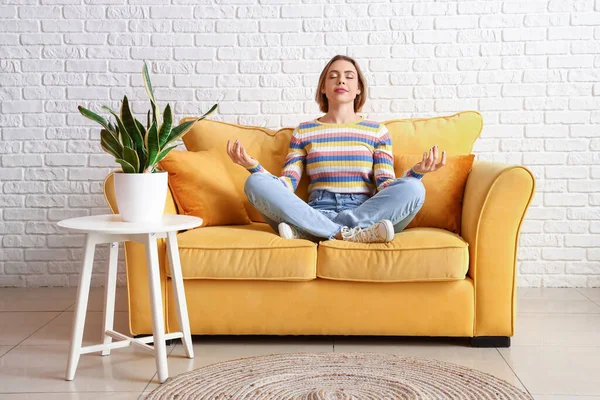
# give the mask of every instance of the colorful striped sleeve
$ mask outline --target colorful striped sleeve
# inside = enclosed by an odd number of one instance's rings
[[[378,136],[375,142],[373,157],[373,166],[375,182],[378,191],[382,190],[395,180],[394,161],[392,150],[392,144],[388,129],[384,124],[381,124]]]
[[[421,174],[417,173],[411,168],[404,172],[403,176],[406,177],[414,177],[418,179],[422,179],[424,175],[425,174]]]
[[[293,192],[295,192],[302,176],[306,160],[307,153],[303,142],[299,137],[299,132],[297,127],[293,132],[290,142],[289,147],[281,177],[279,179],[283,181],[286,186]]]
[[[284,186],[293,192],[296,190],[303,172],[306,155],[306,151],[304,145],[298,137],[298,127],[293,132],[282,173],[282,175],[278,178]],[[274,176],[257,161],[256,164],[247,169],[251,173],[266,173]]]

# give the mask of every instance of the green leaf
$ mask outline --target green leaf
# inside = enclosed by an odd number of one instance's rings
[[[122,166],[123,170],[123,172],[128,173],[134,173],[136,172],[134,167],[129,163],[126,161],[122,159],[117,159],[116,162],[117,162]]]
[[[202,119],[203,119],[215,112],[217,110],[218,106],[217,104],[214,104],[209,111],[199,118]]]
[[[160,162],[163,158],[165,158],[168,153],[173,149],[177,147],[177,145],[175,145],[170,147],[169,147],[162,150],[159,154],[156,160],[156,163]]]
[[[112,133],[108,131],[103,129],[101,132],[101,145],[104,151],[105,151],[112,155],[116,158],[122,158],[123,148],[121,144],[118,140]]]
[[[98,123],[104,127],[107,130],[111,131],[111,129],[108,121],[107,121],[103,118],[97,114],[81,106],[78,106],[78,109],[82,115]]]
[[[158,134],[158,130],[156,124],[153,122],[147,134],[145,143],[148,153],[148,157],[147,168],[153,168],[156,163],[156,159],[160,151],[159,139]]]
[[[183,136],[190,130],[194,123],[200,120],[200,118],[197,119],[185,122],[178,126],[172,129],[170,134],[166,142],[165,141],[165,146],[170,144],[174,142]]]
[[[150,79],[147,66],[144,60],[144,65],[142,71],[144,81],[147,94],[150,99],[153,113],[153,120],[158,127],[159,123],[158,119],[159,113],[158,106],[157,106],[153,91],[152,85]]]
[[[140,131],[138,126],[133,116],[126,96],[124,96],[123,103],[121,110],[121,118],[125,127],[135,146],[136,151],[144,147],[144,137]]]
[[[120,135],[119,138],[123,146],[132,147],[133,147],[133,142],[128,133],[123,123],[120,118],[113,110],[106,106],[102,107],[107,110],[115,117],[119,131]]]
[[[147,116],[147,124],[146,126],[148,130],[150,127],[150,115],[151,111],[149,109]]]
[[[163,119],[163,123],[159,131],[160,145],[161,150],[166,143],[168,139],[171,132],[173,117],[170,105],[168,103],[164,112]]]
[[[140,164],[137,152],[133,149],[129,147],[124,147],[123,152],[123,157],[122,159],[126,161],[128,164],[132,165],[136,173],[142,172],[140,169]]]
[[[118,128],[113,124],[109,121],[108,120],[109,131],[113,133],[114,134],[116,134],[118,132]]]

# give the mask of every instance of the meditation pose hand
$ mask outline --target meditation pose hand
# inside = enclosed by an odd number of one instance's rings
[[[413,169],[416,173],[423,174],[436,171],[442,168],[446,163],[446,153],[444,150],[442,153],[442,157],[440,162],[436,164],[438,157],[438,149],[437,144],[430,149],[428,156],[426,151],[424,152],[422,161],[414,165]]]

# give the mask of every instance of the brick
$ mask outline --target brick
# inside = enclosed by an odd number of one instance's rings
[[[404,16],[402,17],[394,17],[390,19],[390,26],[393,32],[400,31],[405,31],[409,32],[419,30],[427,30],[440,29],[434,23],[434,18],[430,17],[410,17]],[[381,34],[388,33],[386,32],[381,32]]]
[[[23,250],[19,249],[0,249],[0,261],[22,261],[23,259]]]
[[[51,166],[83,166],[87,164],[87,155],[81,155],[63,154],[61,155],[46,155],[45,158],[46,165]]]
[[[598,12],[594,13],[571,13],[571,24],[575,26],[581,25],[588,26],[596,26],[600,25],[600,16]]]
[[[27,195],[25,202],[25,206],[30,207],[46,207],[50,208],[55,207],[64,207],[66,204],[66,200],[65,196],[57,195]]]
[[[545,26],[549,27],[554,26],[565,26],[569,25],[569,14],[530,14],[525,16],[524,21],[524,25],[527,27],[540,27]]]
[[[318,5],[305,5],[299,6],[293,5],[285,5],[281,7],[281,16],[284,18],[318,18],[323,16],[324,12],[322,7]],[[273,13],[274,15],[267,17],[277,17],[278,13],[276,9]]]
[[[6,262],[4,268],[6,274],[11,275],[35,275],[44,274],[48,273],[48,266],[46,262]]]
[[[239,46],[244,47],[264,47],[279,46],[281,43],[281,36],[276,33],[272,34],[247,34],[239,36]]]
[[[555,98],[533,97],[529,97],[524,99],[524,106],[525,110],[563,110],[567,109],[568,104],[568,100],[565,98]]]
[[[514,29],[504,29],[502,32],[502,39],[505,41],[542,41],[546,39],[546,29],[542,28],[522,28],[520,29],[516,28]]]
[[[413,33],[413,37],[414,43],[418,44],[423,43],[436,43],[434,44],[443,43],[451,43],[455,42],[456,33],[452,32],[436,31],[417,31]]]
[[[495,14],[501,11],[501,6],[500,2],[491,2],[469,1],[466,1],[458,3],[458,14]]]
[[[66,275],[47,275],[41,276],[29,275],[25,276],[26,282],[26,287],[62,287],[69,286],[69,282]],[[78,277],[76,275],[73,280],[77,281]]]
[[[2,113],[38,113],[43,112],[43,103],[40,101],[31,101],[29,100],[25,101],[19,100],[14,101],[6,101],[2,103]]]
[[[548,64],[549,68],[591,68],[594,66],[593,61],[595,56],[589,55],[582,55],[578,56],[571,55],[567,56],[548,56]]]
[[[587,195],[583,194],[565,194],[549,193],[544,194],[544,205],[549,206],[575,206],[573,207],[586,206],[588,203],[588,199]]]
[[[89,215],[89,211],[85,209],[49,209],[48,212],[48,219],[51,221],[59,221],[64,219],[80,217],[87,216]]]
[[[569,192],[584,193],[593,192],[595,193],[600,192],[600,181],[594,180],[584,181],[586,180],[581,180],[577,181],[570,181],[568,188]]]
[[[581,287],[585,286],[586,278],[582,276],[558,275],[554,275],[550,276],[543,276],[543,287]]]
[[[567,157],[566,153],[554,152],[552,153],[529,153],[523,154],[523,161],[525,164],[542,165],[542,164],[553,165],[559,164],[561,165],[565,164]]]
[[[64,181],[62,182],[48,182],[48,193],[66,193],[70,194],[75,193],[85,193],[89,192],[89,183],[85,182],[72,182]]]
[[[558,221],[545,221],[543,228],[544,232],[549,233],[587,233],[589,222],[580,222]]]
[[[520,263],[520,273],[529,274],[564,274],[566,265],[568,263],[562,262],[524,262]]]
[[[544,260],[561,260],[580,261],[585,258],[586,251],[585,249],[573,248],[568,249],[560,248],[543,248],[542,251],[542,256]]]
[[[589,27],[576,27],[570,26],[568,27],[552,27],[548,28],[548,40],[552,41],[555,40],[588,40],[593,39],[593,28]]]
[[[456,9],[456,4],[440,3],[415,3],[413,6],[413,15],[446,15],[453,14]]]
[[[35,167],[42,166],[42,156],[38,155],[7,155],[5,154],[1,156],[2,162],[3,167]]]
[[[259,50],[255,48],[219,48],[217,54],[219,59],[230,60],[254,60],[258,59]]]
[[[547,84],[547,94],[550,96],[584,96],[592,94],[592,84],[586,83],[575,84],[571,83],[556,83],[552,84]]]
[[[569,54],[570,41],[550,41],[548,42],[529,42],[525,44],[525,54],[530,55],[538,55],[561,54]]]
[[[523,17],[519,15],[505,14],[507,15],[497,14],[493,14],[489,15],[485,15],[480,17],[479,26],[482,28],[518,28],[523,27]],[[471,20],[476,21],[473,17]],[[459,29],[461,27],[456,27]]]
[[[553,124],[557,123],[561,124],[568,123],[566,124],[573,123],[575,124],[580,123],[587,123],[589,120],[589,113],[585,111],[555,111],[546,114],[545,119],[546,123]]]
[[[19,168],[0,168],[0,181],[8,181],[12,180],[19,181],[23,179],[23,170]]]
[[[100,19],[98,20],[89,20],[85,21],[85,31],[90,32],[112,33],[117,32],[127,32],[127,21],[120,20]]]
[[[80,248],[84,246],[84,235],[56,235],[54,236],[48,236],[47,243],[49,248],[66,248],[73,247]]]
[[[29,141],[25,142],[24,147],[24,153],[65,153],[66,143],[58,141],[47,141]]]
[[[237,115],[242,114],[257,114],[259,109],[259,103],[242,103],[238,102],[236,103],[222,103],[219,108],[221,114],[233,114]]]
[[[46,216],[46,211],[41,209],[19,208],[11,208],[4,211],[4,220],[9,221],[36,221],[44,219]]]
[[[538,111],[528,111],[524,112],[510,111],[506,111],[501,114],[500,119],[500,123],[513,124],[537,124],[542,122],[543,118],[543,114]]]
[[[597,208],[571,208],[567,209],[567,218],[574,220],[600,220],[600,209],[596,207]]]

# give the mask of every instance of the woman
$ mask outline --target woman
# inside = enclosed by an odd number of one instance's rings
[[[384,124],[368,120],[358,114],[366,100],[366,82],[356,61],[349,57],[338,55],[329,61],[320,75],[316,100],[325,115],[315,120],[301,123],[293,132],[282,174],[279,178],[265,170],[258,161],[249,155],[239,141],[227,144],[228,154],[234,162],[246,168],[251,174],[245,183],[245,192],[250,202],[263,216],[269,225],[284,238],[302,238],[315,241],[333,239],[367,243],[389,242],[410,223],[422,206],[425,198],[425,190],[421,180],[424,174],[438,170],[446,164],[446,155],[444,150],[440,163],[436,164],[438,157],[437,145],[424,154],[422,160],[397,180],[394,173],[391,137]],[[310,179],[308,205],[294,193],[305,168]]]

